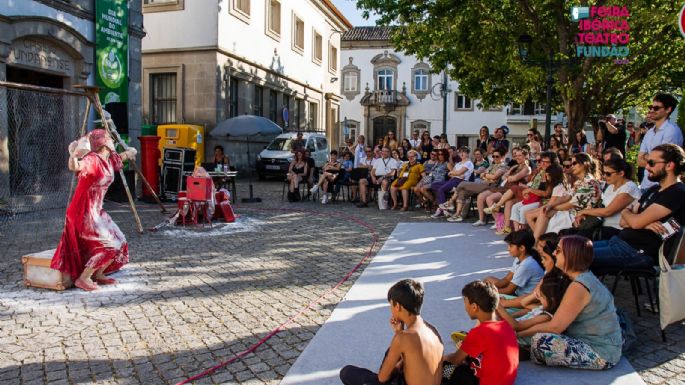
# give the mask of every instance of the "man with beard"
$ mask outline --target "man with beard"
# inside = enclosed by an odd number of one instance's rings
[[[594,258],[591,268],[600,271],[605,268],[651,268],[656,263],[661,245],[676,231],[685,224],[685,201],[682,197],[685,193],[685,186],[680,180],[679,176],[685,169],[685,152],[678,146],[671,144],[661,144],[649,152],[646,164],[647,178],[656,184],[645,193],[636,204],[632,204],[622,211],[620,225],[623,229],[617,235],[606,241],[594,242]],[[666,253],[671,245],[666,245]]]
[[[638,167],[645,167],[647,159],[647,154],[657,146],[664,143],[671,143],[679,146],[683,146],[683,136],[679,127],[669,120],[670,115],[675,110],[678,103],[677,99],[669,94],[659,93],[654,97],[650,106],[648,107],[647,120],[655,125],[649,129],[642,140],[638,156]],[[645,173],[640,184],[640,188],[645,192],[656,183],[650,181]]]

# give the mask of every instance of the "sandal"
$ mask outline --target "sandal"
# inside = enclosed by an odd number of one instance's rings
[[[511,233],[512,231],[512,229],[508,226],[506,227],[504,227],[501,231],[497,231],[496,234],[497,235],[506,235]]]

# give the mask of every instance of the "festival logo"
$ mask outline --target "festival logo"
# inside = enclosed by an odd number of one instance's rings
[[[628,20],[630,13],[626,6],[592,6],[588,7],[571,7],[571,20],[578,22],[579,32],[576,38],[576,57],[597,57],[614,58],[616,64],[623,64],[628,63],[630,36],[630,26]]]

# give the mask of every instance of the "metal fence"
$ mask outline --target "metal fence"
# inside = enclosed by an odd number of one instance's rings
[[[0,235],[9,233],[8,227],[12,222],[25,216],[37,216],[63,215],[71,193],[74,174],[68,170],[68,144],[79,136],[86,111],[86,97],[82,94],[65,90],[51,89],[20,84],[0,82]]]

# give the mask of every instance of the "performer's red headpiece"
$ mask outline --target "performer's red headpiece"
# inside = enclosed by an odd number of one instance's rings
[[[96,129],[91,131],[89,135],[89,140],[90,146],[92,151],[96,151],[101,147],[107,145],[107,132],[103,129]]]

